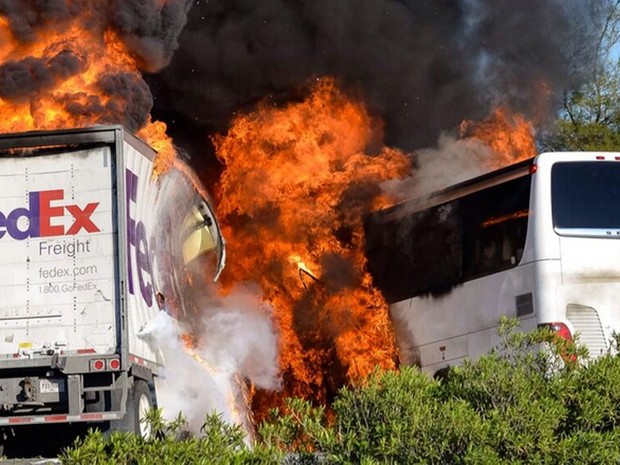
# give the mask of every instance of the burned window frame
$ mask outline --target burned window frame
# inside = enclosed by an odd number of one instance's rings
[[[520,262],[524,251],[528,225],[531,190],[531,174],[526,174],[501,183],[477,190],[449,201],[410,214],[394,215],[399,219],[366,221],[367,251],[370,271],[376,284],[382,291],[388,302],[392,303],[423,295],[442,296],[456,286],[516,267]],[[484,261],[482,252],[488,243],[495,243],[497,256],[492,260]]]
[[[529,208],[531,192],[531,176],[524,176],[473,193],[463,197],[463,209],[464,235],[463,282],[487,276],[516,267],[521,260],[525,246],[529,215]],[[492,245],[495,250],[491,258],[484,253]]]

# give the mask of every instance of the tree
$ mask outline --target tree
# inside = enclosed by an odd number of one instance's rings
[[[541,144],[545,150],[601,150],[605,151],[620,150],[620,0],[588,0],[589,18],[593,25],[592,40],[588,49],[575,52],[586,56],[586,82],[574,90],[566,91],[563,96],[563,106],[555,126],[550,133],[543,136]]]

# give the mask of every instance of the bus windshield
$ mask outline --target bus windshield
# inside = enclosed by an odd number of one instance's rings
[[[554,227],[559,234],[568,235],[582,235],[609,236],[612,230],[620,230],[620,162],[561,162],[554,164],[551,174],[551,190]]]

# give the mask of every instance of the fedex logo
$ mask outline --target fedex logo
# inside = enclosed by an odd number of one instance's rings
[[[128,290],[130,294],[135,295],[134,270],[134,259],[135,259],[138,282],[140,290],[141,297],[148,307],[151,307],[153,303],[153,293],[151,263],[149,252],[149,247],[146,230],[144,223],[135,219],[132,214],[132,204],[137,204],[138,196],[138,176],[128,169],[126,171],[126,183],[127,195],[126,199],[127,229]]]
[[[64,200],[64,189],[57,190],[37,191],[29,193],[29,208],[17,208],[6,214],[0,211],[0,239],[7,234],[15,240],[22,240],[30,238],[71,235],[77,235],[82,229],[88,233],[101,232],[91,218],[100,202],[89,203],[82,208],[75,204],[67,205],[52,205],[53,202]],[[64,225],[55,223],[54,218],[61,218],[65,216],[65,209],[73,218],[73,223],[66,231]],[[22,218],[26,218],[28,222],[22,222],[22,227],[27,223],[27,227],[21,230],[19,225]]]

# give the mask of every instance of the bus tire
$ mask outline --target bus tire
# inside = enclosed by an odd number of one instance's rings
[[[433,379],[440,381],[442,381],[446,380],[450,373],[451,366],[447,366],[445,367],[440,369],[435,372],[433,376]]]

